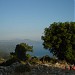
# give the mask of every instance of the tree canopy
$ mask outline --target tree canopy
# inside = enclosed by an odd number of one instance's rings
[[[16,44],[15,53],[12,52],[11,55],[13,55],[22,60],[26,60],[26,52],[30,51],[31,53],[33,50],[33,46],[29,46],[29,45],[25,43],[21,43],[17,45]]]
[[[48,49],[51,53],[57,57],[58,57],[58,59],[70,61],[75,61],[75,22],[63,22],[65,23],[59,22],[55,22],[53,23],[47,28],[45,28],[44,33],[45,34],[41,37],[43,41],[43,45],[45,49]]]

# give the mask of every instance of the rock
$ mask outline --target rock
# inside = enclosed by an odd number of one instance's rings
[[[49,65],[47,64],[42,64],[45,66],[49,67]]]
[[[0,75],[6,75],[3,69],[0,69]]]
[[[19,74],[14,71],[16,67],[21,65],[25,67],[26,66],[27,67],[26,65],[27,65],[30,66],[28,67],[32,67],[31,71],[27,72],[24,72],[19,75],[75,75],[75,70],[71,70],[63,69],[56,67],[49,66],[49,64],[45,64],[41,65],[43,64],[39,65],[41,64],[37,65],[33,65],[33,68],[32,65],[29,63],[28,63],[25,65],[23,64],[22,64],[18,62],[14,63],[13,64],[9,66],[5,66],[4,68],[4,66],[0,66],[0,75],[17,75]],[[57,63],[57,65],[58,65],[58,64]]]

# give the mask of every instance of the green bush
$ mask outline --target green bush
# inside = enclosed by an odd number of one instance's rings
[[[31,64],[37,64],[38,60],[39,61],[38,57],[34,56],[33,56],[30,61]]]
[[[9,66],[14,63],[18,61],[19,63],[19,60],[15,58],[12,58],[8,60],[7,61],[2,63],[1,65],[0,63],[0,66]]]
[[[28,60],[32,57],[31,56],[30,54],[26,54],[26,60]]]
[[[46,55],[42,57],[41,56],[40,61],[45,62],[56,63],[57,61],[57,59],[55,58],[51,58],[50,56]]]
[[[46,55],[42,57],[41,56],[40,61],[44,62],[42,61],[45,61],[50,62],[51,58],[47,55]]]

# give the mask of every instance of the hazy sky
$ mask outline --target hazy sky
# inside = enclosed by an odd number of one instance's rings
[[[74,0],[0,0],[0,40],[5,40],[21,38],[19,39],[25,39],[40,40],[42,35],[43,35],[44,28],[49,26],[51,23],[56,22],[74,21],[75,17],[74,19],[74,8],[75,10],[74,6],[75,8],[74,4]]]

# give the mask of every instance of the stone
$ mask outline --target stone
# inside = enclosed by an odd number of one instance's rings
[[[75,75],[75,70],[72,70],[64,69],[52,66],[48,66],[50,65],[48,64],[41,65],[43,64],[35,65],[33,65],[33,68],[30,63],[26,63],[31,67],[31,71],[29,72],[22,73],[19,75]],[[18,62],[14,63],[12,65],[8,66],[0,66],[0,75],[18,75],[18,73],[15,73],[14,69],[16,69],[14,68],[20,65],[24,65],[25,67],[25,65]],[[57,66],[59,65],[57,64],[56,64]]]

